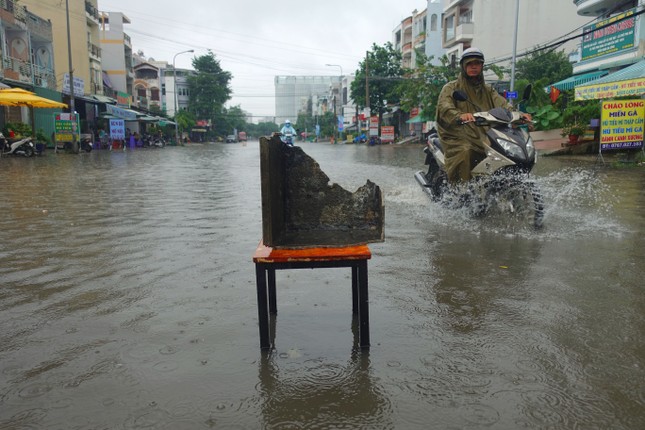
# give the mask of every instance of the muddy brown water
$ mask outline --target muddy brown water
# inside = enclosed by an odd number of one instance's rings
[[[285,429],[318,428],[420,429],[432,428],[645,429],[645,301],[643,291],[645,176],[643,169],[616,169],[564,158],[541,158],[535,170],[547,208],[542,232],[508,227],[502,218],[474,219],[429,201],[412,177],[423,161],[419,145],[386,146],[302,144],[332,181],[352,191],[370,179],[383,189],[386,215],[385,242],[370,245],[373,255],[369,263],[371,350],[357,351],[352,326],[349,269],[278,271],[278,311],[274,352],[262,354],[259,348],[254,267],[250,259],[261,236],[261,216],[258,143],[239,144],[213,144],[122,152],[99,151],[77,155],[47,153],[40,158],[0,158],[0,429]]]

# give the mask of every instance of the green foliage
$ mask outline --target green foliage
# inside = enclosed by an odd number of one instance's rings
[[[252,136],[269,136],[280,129],[279,125],[272,122],[261,122],[257,124],[248,123],[246,126],[247,132]]]
[[[542,50],[529,54],[527,57],[520,59],[516,62],[516,78],[525,80],[536,83],[541,80],[547,81],[544,86],[554,83],[571,76],[573,69],[572,65],[569,61],[567,55],[562,51]]]
[[[180,132],[191,129],[196,123],[194,114],[189,111],[185,110],[181,110],[176,113],[175,120],[177,123],[177,127]]]
[[[48,143],[50,142],[50,140],[45,134],[45,133],[43,129],[39,129],[36,134],[36,140],[37,142]]]
[[[533,120],[537,122],[536,127],[539,130],[547,130],[559,127],[562,121],[561,113],[550,104],[539,107],[531,106],[526,107],[526,112],[530,113],[533,119]]]
[[[229,85],[232,77],[230,72],[222,70],[219,62],[210,50],[207,55],[193,58],[192,64],[195,69],[196,73],[187,77],[190,92],[189,99],[189,106],[188,110],[193,114],[195,118],[202,120],[215,120],[217,115],[221,114],[224,108],[224,103],[230,99],[232,91]]]
[[[585,127],[589,125],[591,119],[596,119],[600,118],[601,103],[597,100],[586,100],[584,101],[579,101],[567,105],[563,112],[563,119],[564,123],[575,123],[583,125]],[[574,97],[573,90],[571,90],[566,93],[571,100]]]
[[[581,125],[577,123],[574,122],[565,124],[560,135],[564,137],[573,135],[577,136],[580,136],[584,134],[586,128]]]
[[[17,122],[19,123],[6,123],[3,129],[3,133],[5,137],[9,137],[9,131],[12,130],[16,136],[32,136],[32,129],[30,125],[25,123]]]
[[[388,42],[383,47],[373,44],[372,50],[367,52],[366,59],[359,63],[359,68],[355,74],[355,78],[350,87],[351,97],[361,108],[369,107],[372,113],[377,113],[381,118],[383,113],[387,111],[387,105],[400,103],[400,93],[398,87],[404,73],[401,63],[402,59],[402,53],[394,49],[392,43]],[[369,100],[366,100],[366,74],[369,87]]]
[[[436,104],[440,91],[447,82],[456,78],[459,70],[450,66],[448,58],[445,55],[440,59],[441,65],[437,66],[431,63],[433,57],[429,57],[417,50],[417,68],[413,70],[408,71],[408,79],[406,79],[399,84],[398,90],[401,96],[401,106],[404,111],[409,112],[412,108],[417,107],[421,108],[425,117],[431,119],[435,119]]]

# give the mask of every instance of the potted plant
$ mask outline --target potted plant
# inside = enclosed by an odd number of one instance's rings
[[[565,125],[562,129],[561,136],[564,137],[568,137],[570,143],[577,143],[580,136],[584,135],[585,131],[584,127],[576,123],[570,123]]]

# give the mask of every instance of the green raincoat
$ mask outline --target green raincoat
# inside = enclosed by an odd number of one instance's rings
[[[457,79],[446,84],[438,97],[436,118],[438,131],[444,150],[446,169],[449,181],[453,183],[471,180],[470,171],[475,164],[484,159],[487,143],[486,128],[469,123],[460,126],[457,122],[461,114],[482,111],[487,111],[495,107],[513,108],[499,93],[490,86],[484,83],[483,73],[474,79],[468,79],[462,67],[462,72]],[[455,90],[462,90],[468,95],[468,101],[456,101],[452,95]]]

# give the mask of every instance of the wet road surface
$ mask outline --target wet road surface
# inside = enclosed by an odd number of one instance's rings
[[[122,152],[99,151],[77,155],[47,153],[42,158],[0,158],[0,327],[0,429],[55,429],[144,428],[167,429],[348,428],[645,429],[645,301],[643,293],[645,174],[642,169],[615,169],[562,158],[541,158],[535,172],[547,205],[543,231],[509,229],[502,219],[474,219],[429,201],[412,176],[424,166],[420,145],[385,146],[302,144],[332,181],[353,192],[369,178],[383,189],[386,210],[385,243],[372,244],[369,271],[371,351],[357,352],[352,331],[350,272],[344,269],[279,271],[276,351],[263,355],[259,348],[254,267],[250,259],[262,234],[258,143],[213,144]]]

